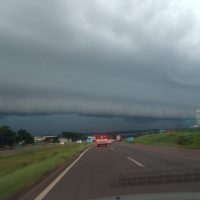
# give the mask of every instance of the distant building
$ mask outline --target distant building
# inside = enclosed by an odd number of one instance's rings
[[[165,133],[167,131],[165,129],[161,129],[160,131],[159,129],[159,133]]]
[[[35,136],[34,138],[34,142],[37,143],[44,142],[45,137],[43,136]]]
[[[72,142],[72,140],[71,139],[63,138],[62,137],[60,138],[59,139],[60,144],[64,145],[65,144]]]
[[[34,138],[34,142],[37,143],[51,142],[53,142],[54,138],[58,137],[56,136],[35,136]]]
[[[196,122],[198,127],[200,127],[200,109],[197,109],[196,112]]]

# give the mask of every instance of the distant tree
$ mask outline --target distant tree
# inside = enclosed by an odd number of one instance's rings
[[[47,137],[45,137],[44,142],[46,143],[50,143],[51,142],[51,138]]]
[[[4,126],[0,127],[0,145],[4,147],[5,146],[13,146],[15,144],[16,140],[16,133],[8,126]]]
[[[83,140],[87,140],[88,134],[84,133],[82,135],[81,133],[81,138],[79,139]]]
[[[62,132],[61,137],[67,138],[68,139],[72,139],[72,141],[79,140],[82,138],[82,134],[81,133],[71,132]]]
[[[58,135],[57,136],[53,138],[53,143],[56,143],[60,141],[58,139],[61,137]]]
[[[24,142],[26,144],[30,144],[34,143],[34,138],[31,136],[32,135],[25,130],[24,129],[20,129],[17,133],[16,141],[19,142]]]

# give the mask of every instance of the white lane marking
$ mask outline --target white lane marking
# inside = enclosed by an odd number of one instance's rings
[[[199,159],[195,159],[184,156],[177,156],[179,157],[187,159],[194,161],[196,161],[200,162],[200,160]]]
[[[113,151],[115,149],[112,147],[109,148]]]
[[[80,154],[78,158],[65,169],[58,177],[43,190],[44,191],[40,193],[34,200],[42,200],[50,191],[65,175],[80,159],[87,151],[93,147],[92,145],[91,147],[90,147]]]
[[[144,167],[144,165],[137,161],[129,157],[126,157],[127,159],[133,162],[139,166],[142,167]]]
[[[175,156],[179,158],[182,158],[194,161],[200,162],[200,159],[197,159],[188,157],[175,154],[173,156]],[[173,155],[170,153],[165,153],[165,155],[171,156]],[[122,144],[116,143],[114,144],[117,144],[119,146]],[[156,151],[155,151],[156,153],[158,152]],[[152,150],[152,152],[153,152],[153,151]],[[172,153],[173,153],[173,152],[172,151]]]

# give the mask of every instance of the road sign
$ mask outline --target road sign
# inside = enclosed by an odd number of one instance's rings
[[[134,141],[134,137],[132,136],[128,136],[127,139],[128,142],[133,142]]]

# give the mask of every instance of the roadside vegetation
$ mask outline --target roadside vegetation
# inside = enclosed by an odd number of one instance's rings
[[[69,144],[62,146],[54,146],[54,147],[38,151],[28,151],[14,155],[15,156],[0,157],[0,200],[8,199],[12,195],[21,190],[30,186],[37,181],[62,164],[66,161],[77,155],[89,146],[87,145],[89,144],[84,143],[80,144]]]
[[[15,148],[24,147],[31,144],[40,143],[45,144],[54,143],[58,143],[60,142],[60,138],[65,138],[72,142],[75,142],[79,140],[87,140],[87,136],[89,135],[83,133],[71,132],[65,131],[55,136],[48,136],[43,138],[42,141],[34,141],[34,139],[33,135],[26,130],[25,129],[21,129],[16,132],[10,127],[6,125],[0,127],[0,150],[15,149]],[[42,135],[38,135],[41,136],[42,138]]]
[[[32,135],[24,129],[21,129],[16,132],[12,130],[9,126],[1,126],[0,129],[0,150],[2,147],[2,149],[6,147],[12,147],[17,144],[32,144],[34,143],[34,139]]]
[[[200,148],[200,131],[195,132],[195,131],[181,131],[177,132],[174,132],[154,134],[149,134],[137,137],[136,139],[135,137],[134,143],[149,144],[167,146],[174,146],[190,148]]]

